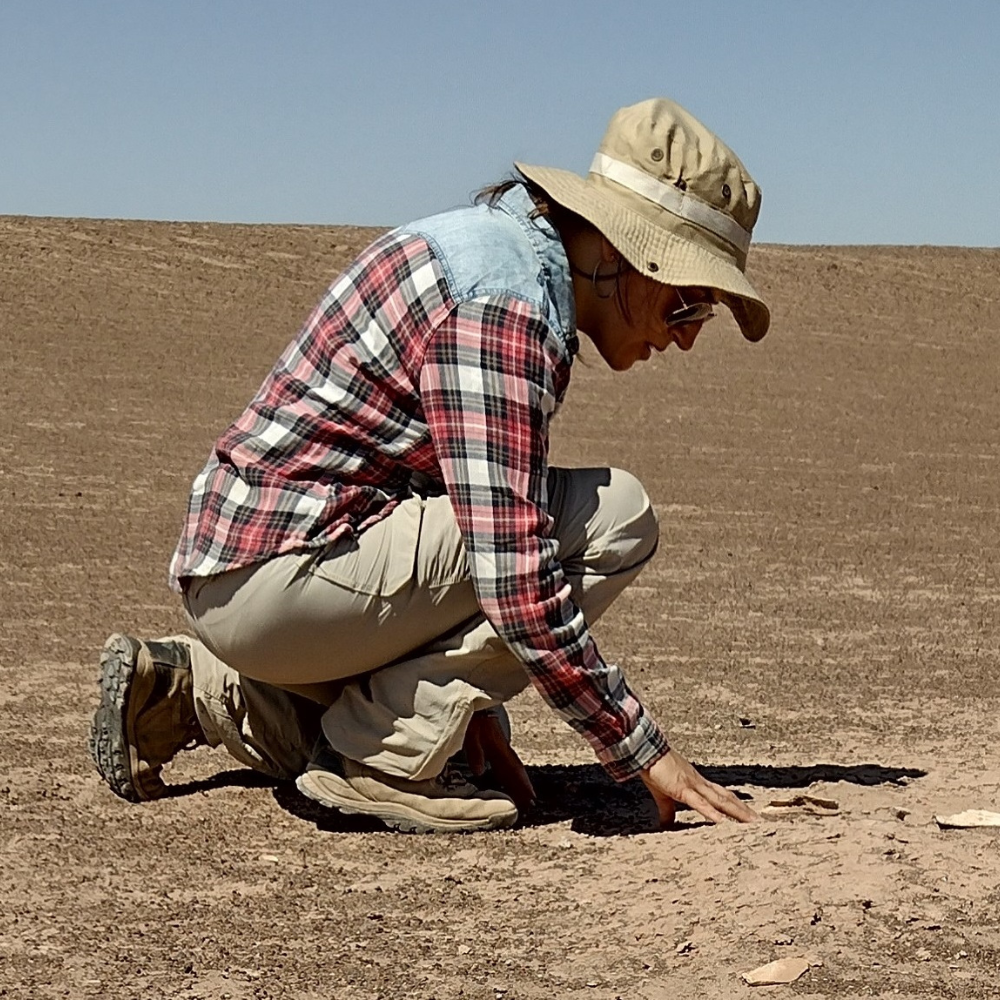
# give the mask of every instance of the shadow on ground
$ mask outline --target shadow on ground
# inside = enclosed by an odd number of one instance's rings
[[[535,765],[527,769],[538,796],[536,805],[520,822],[521,827],[537,827],[570,821],[572,831],[591,836],[621,836],[656,831],[656,809],[641,782],[615,783],[599,765]],[[898,786],[927,774],[924,770],[867,763],[855,765],[819,764],[804,766],[735,765],[711,765],[699,767],[708,779],[725,786],[779,789],[804,788],[818,782],[844,782],[868,786],[887,784]],[[326,808],[301,795],[292,782],[279,782],[249,770],[230,770],[204,780],[173,786],[170,795],[182,796],[224,787],[271,788],[275,801],[284,810],[326,832],[353,833],[387,832],[379,821],[365,817],[344,815]],[[681,829],[702,825],[699,820],[685,821],[686,812],[676,826]]]
[[[599,765],[551,766],[527,768],[538,795],[538,804],[532,814],[524,818],[523,825],[534,826],[571,821],[571,830],[591,836],[619,836],[654,831],[657,827],[656,810],[641,782],[615,783]],[[846,782],[864,785],[892,784],[897,786],[927,773],[919,769],[892,767],[874,764],[848,765],[816,764],[796,767],[745,765],[700,766],[699,770],[710,780],[727,787],[752,786],[762,788],[805,788],[817,782]],[[681,828],[704,824],[695,816],[693,823],[684,818],[695,814],[683,811],[677,826]]]
[[[744,765],[699,766],[699,770],[710,780],[726,786],[752,786],[764,788],[803,788],[815,782],[844,782],[867,786],[884,784],[903,785],[909,780],[925,776],[927,772],[921,769],[892,767],[871,763],[853,765],[819,764],[800,766]]]

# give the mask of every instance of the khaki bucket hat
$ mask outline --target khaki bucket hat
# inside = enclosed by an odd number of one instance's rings
[[[745,276],[747,254],[760,206],[760,190],[734,152],[686,110],[668,99],[652,99],[619,110],[613,117],[585,179],[565,170],[515,163],[518,170],[556,202],[592,223],[638,272],[667,285],[710,287],[732,312],[745,338],[756,343],[766,334],[770,318],[768,308]]]

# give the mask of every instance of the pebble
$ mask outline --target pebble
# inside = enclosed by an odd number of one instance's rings
[[[742,978],[748,985],[755,986],[786,984],[793,982],[806,973],[810,967],[810,963],[806,958],[797,957],[777,960],[742,974]]]

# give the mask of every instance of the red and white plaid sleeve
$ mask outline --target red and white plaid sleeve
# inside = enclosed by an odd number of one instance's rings
[[[534,307],[518,299],[485,297],[459,304],[435,331],[427,346],[420,378],[421,400],[445,484],[465,541],[474,586],[483,612],[528,671],[531,679],[549,705],[590,742],[604,766],[618,780],[626,780],[667,752],[665,737],[627,685],[620,670],[602,660],[559,563],[546,496],[549,421],[557,405],[556,383],[561,367],[569,363],[560,341]]]

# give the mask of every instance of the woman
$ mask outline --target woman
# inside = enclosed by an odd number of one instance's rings
[[[549,468],[548,427],[566,391],[580,330],[615,371],[671,346],[689,351],[716,304],[728,306],[748,340],[765,334],[769,313],[744,275],[751,231],[759,210],[759,191],[734,153],[676,103],[653,99],[615,114],[587,177],[518,163],[519,178],[486,191],[477,204],[404,226],[377,241],[337,280],[241,417],[224,433],[194,487],[171,574],[197,637],[148,643],[113,635],[102,656],[102,704],[94,719],[91,753],[116,792],[139,800],[162,794],[161,768],[184,744],[223,742],[237,758],[279,774],[309,762],[297,783],[303,793],[340,811],[366,813],[404,830],[471,830],[510,826],[534,793],[505,736],[502,705],[532,681],[551,707],[591,743],[600,761],[618,781],[641,775],[667,824],[680,801],[712,821],[755,817],[732,793],[704,779],[666,740],[616,667],[603,662],[588,629],[654,553],[656,521],[640,483],[621,470]],[[484,791],[456,776],[447,763],[463,747],[475,772],[491,764],[505,791]],[[318,752],[305,751],[321,712]]]

